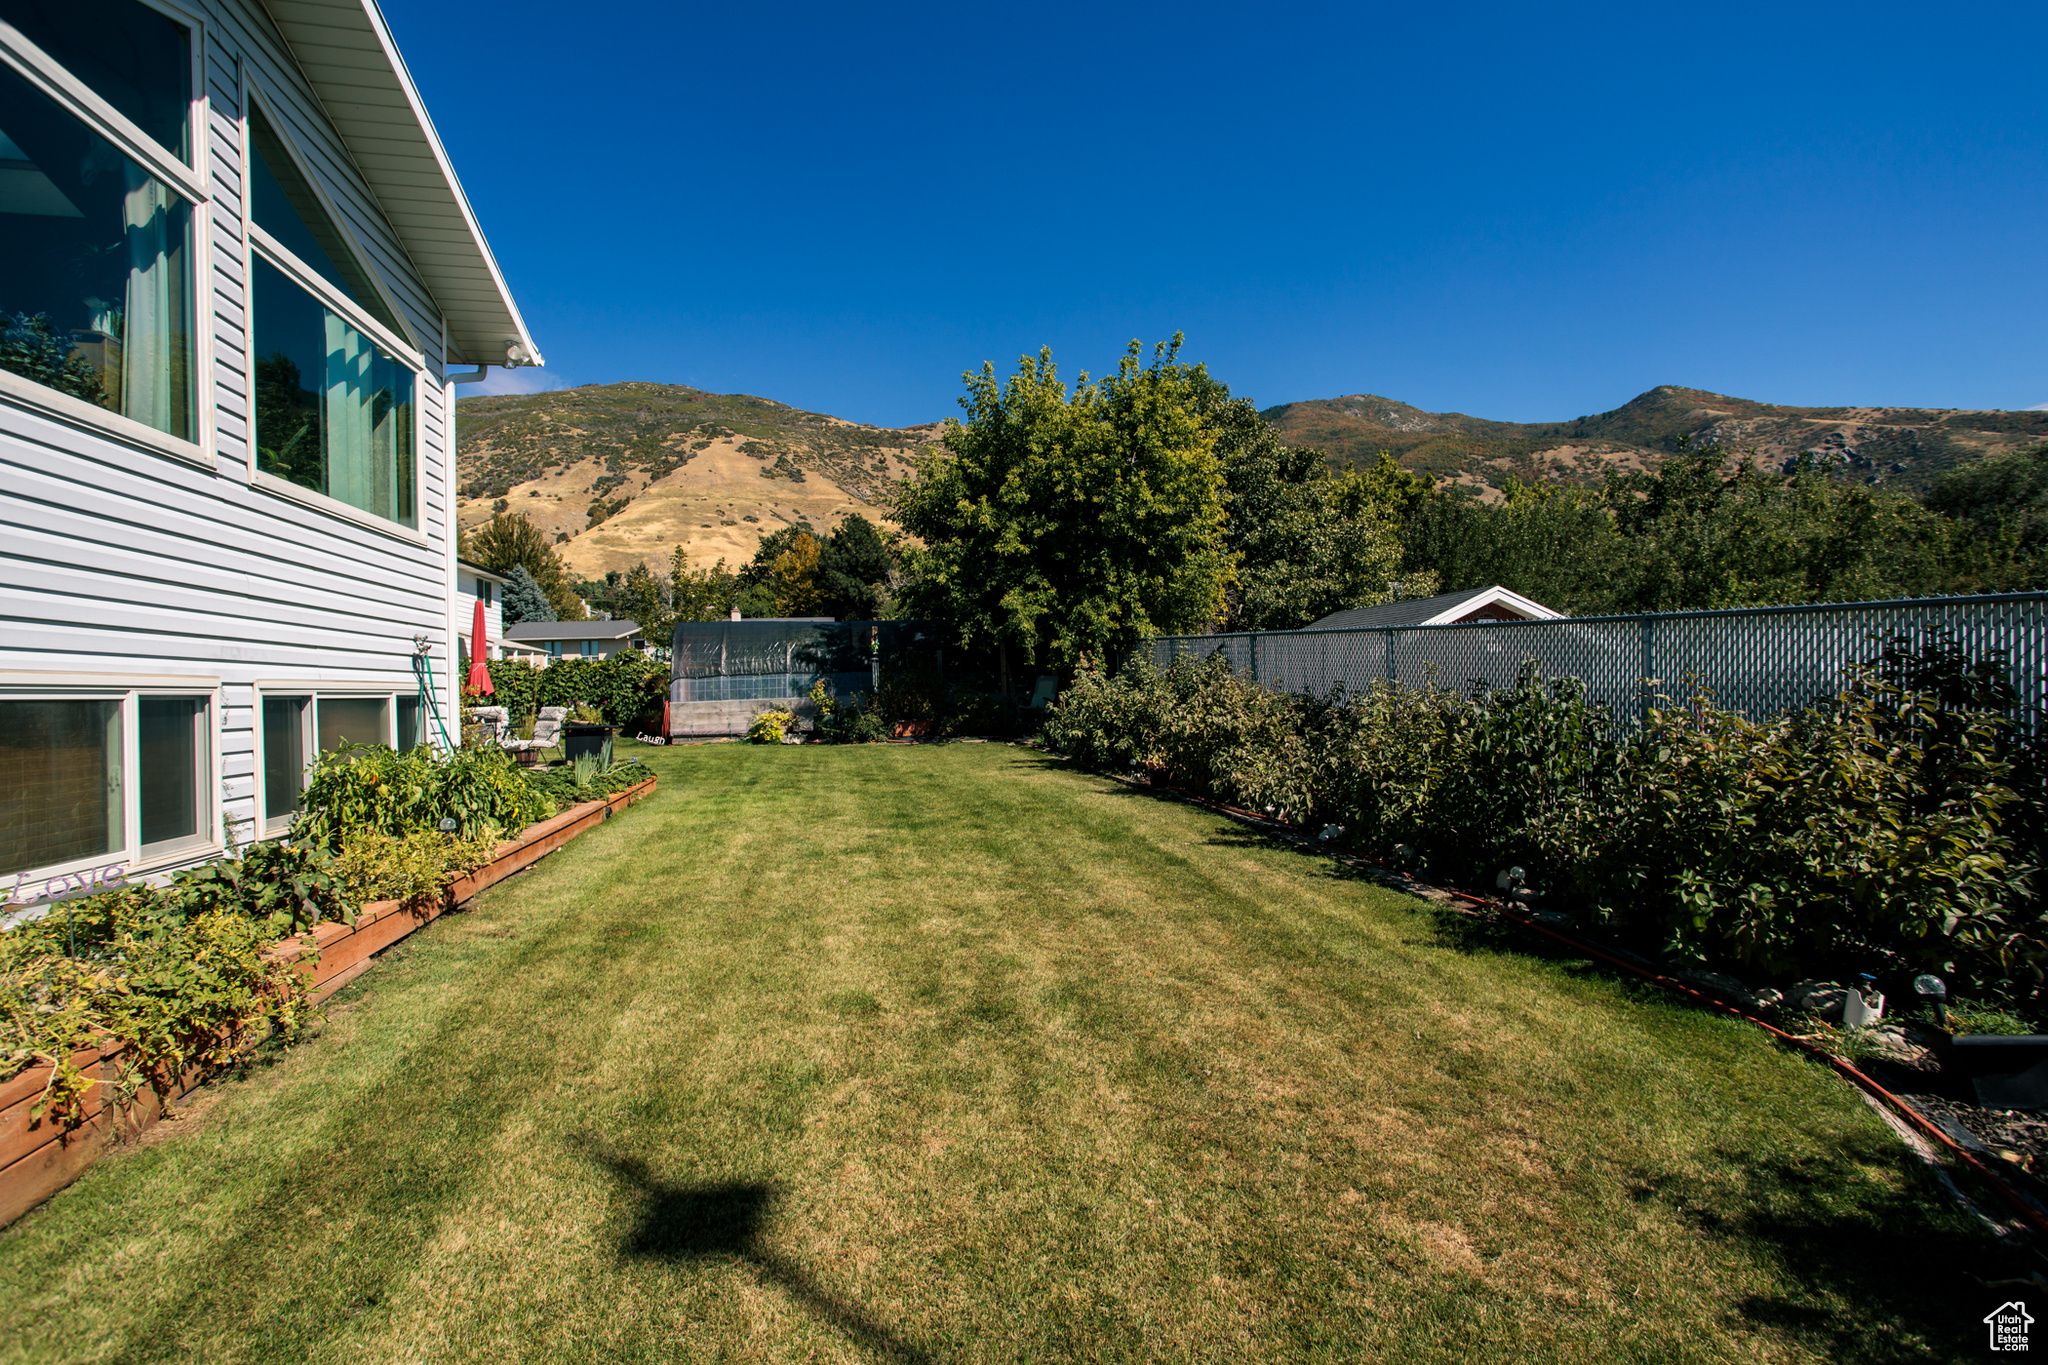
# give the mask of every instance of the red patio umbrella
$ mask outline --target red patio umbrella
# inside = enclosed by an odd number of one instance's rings
[[[475,603],[471,650],[471,664],[466,684],[469,691],[485,695],[491,695],[495,690],[486,665],[487,649],[485,603],[479,598]]]

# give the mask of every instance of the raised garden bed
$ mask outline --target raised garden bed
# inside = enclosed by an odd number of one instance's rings
[[[100,1083],[87,1092],[84,1116],[70,1127],[29,1116],[50,1080],[52,1067],[36,1065],[0,1084],[0,1226],[6,1225],[68,1185],[110,1145],[137,1136],[161,1118],[165,1101],[147,1084],[125,1105],[111,1102],[114,1083],[123,1070],[124,1047],[112,1043],[103,1049],[72,1054],[75,1064]],[[375,954],[488,887],[529,866],[653,792],[657,779],[652,778],[604,799],[582,803],[528,828],[498,846],[493,860],[452,883],[440,901],[421,905],[386,900],[362,906],[353,926],[330,921],[305,934],[281,941],[270,952],[279,957],[295,957],[309,945],[318,949],[318,960],[310,964],[312,999],[322,1000],[367,970]],[[196,1068],[163,1087],[173,1102],[208,1079],[203,1068]]]

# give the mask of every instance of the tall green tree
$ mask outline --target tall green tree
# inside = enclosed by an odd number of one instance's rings
[[[1210,406],[1204,417],[1217,436],[1229,496],[1226,541],[1235,565],[1235,582],[1228,591],[1224,625],[1231,630],[1294,630],[1336,610],[1385,602],[1394,590],[1400,554],[1400,488],[1389,483],[1383,471],[1333,477],[1321,452],[1284,446],[1248,400],[1231,399],[1219,383],[1223,400]]]
[[[670,580],[671,598],[675,619],[679,621],[705,621],[727,618],[733,605],[738,586],[736,576],[727,569],[723,557],[711,568],[691,570],[684,545],[678,544],[672,550]]]
[[[1409,505],[1403,533],[1402,576],[1433,574],[1442,592],[1500,585],[1553,608],[1579,614],[1610,609],[1614,600],[1615,540],[1612,515],[1601,493],[1552,485],[1532,486],[1510,480],[1503,500],[1493,505],[1451,489],[1435,491]]]
[[[552,622],[558,618],[552,605],[536,580],[523,564],[515,564],[506,575],[508,581],[502,598],[502,615],[507,625],[529,622]]]
[[[651,643],[667,648],[673,633],[674,616],[669,585],[643,561],[631,567],[622,576],[615,600],[617,615],[638,625],[643,636]]]
[[[1904,494],[1838,481],[1804,458],[1788,473],[1761,470],[1747,459],[1727,473],[1725,451],[1713,446],[1681,450],[1652,473],[1610,475],[1605,495],[1621,545],[1613,566],[1614,610],[1661,611],[1900,597],[1947,591],[1956,584],[1949,564],[1954,527]]]
[[[461,537],[460,553],[470,561],[499,574],[509,574],[514,565],[524,566],[546,595],[559,620],[585,620],[583,604],[570,581],[563,561],[541,532],[521,513],[503,512]]]
[[[817,578],[824,597],[824,610],[840,620],[881,619],[889,606],[891,577],[896,566],[888,545],[875,524],[857,513],[847,514],[824,541]]]
[[[943,451],[925,461],[899,496],[899,522],[925,545],[917,555],[912,613],[951,621],[970,647],[992,648],[1036,666],[1071,672],[1085,660],[1116,661],[1149,635],[1199,630],[1218,618],[1232,571],[1225,529],[1223,469],[1201,409],[1211,389],[1205,369],[1180,363],[1178,335],[1144,365],[1140,343],[1133,342],[1114,375],[1094,383],[1083,373],[1070,395],[1048,351],[1024,359],[1005,385],[990,366],[965,376],[967,421],[949,420]]]

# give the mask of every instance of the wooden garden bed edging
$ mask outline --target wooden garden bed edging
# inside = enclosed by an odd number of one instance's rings
[[[121,1073],[125,1045],[109,1041],[104,1047],[73,1053],[73,1064],[98,1083],[85,1092],[81,1121],[67,1128],[46,1119],[32,1122],[29,1115],[51,1079],[53,1067],[36,1065],[0,1084],[0,1227],[6,1226],[65,1187],[110,1145],[136,1137],[161,1118],[165,1102],[147,1085],[126,1106],[112,1102],[111,1091]],[[485,888],[529,866],[653,792],[657,781],[653,777],[608,798],[576,805],[500,844],[492,861],[452,883],[438,903],[410,906],[398,901],[373,902],[361,908],[353,927],[334,920],[274,946],[267,956],[293,958],[310,946],[318,949],[319,961],[310,964],[312,1000],[322,1000],[367,970],[376,954]],[[205,1068],[194,1067],[169,1087],[173,1102],[206,1080]]]

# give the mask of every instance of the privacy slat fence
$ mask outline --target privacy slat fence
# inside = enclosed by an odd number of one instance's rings
[[[1844,667],[1873,659],[1889,639],[1912,645],[1951,639],[1972,658],[2003,656],[2030,728],[2048,705],[2048,592],[1963,597],[1434,626],[1159,637],[1150,643],[1150,657],[1162,669],[1176,656],[1223,654],[1239,674],[1273,689],[1325,694],[1338,685],[1355,692],[1381,680],[1467,692],[1511,683],[1525,660],[1534,660],[1549,677],[1578,677],[1624,728],[1636,724],[1655,695],[1687,696],[1694,686],[1710,691],[1717,704],[1758,719],[1803,706],[1838,689]]]

